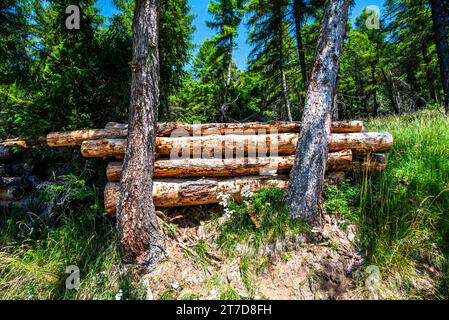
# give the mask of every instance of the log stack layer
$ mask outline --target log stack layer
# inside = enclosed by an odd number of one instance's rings
[[[297,122],[278,122],[266,123],[255,122],[251,123],[228,123],[192,125],[177,123],[159,123],[157,129],[153,197],[155,205],[159,207],[167,207],[219,203],[221,194],[228,194],[238,201],[242,189],[256,191],[268,186],[287,187],[288,174],[293,165],[301,124]],[[328,158],[326,171],[327,175],[341,176],[341,172],[356,171],[366,171],[379,172],[384,170],[387,164],[385,154],[392,148],[393,138],[389,133],[365,132],[362,121],[350,121],[348,122],[334,122],[331,127]],[[53,132],[47,135],[47,144],[53,147],[80,146],[81,154],[86,158],[98,157],[110,160],[106,174],[109,182],[104,190],[106,214],[115,215],[118,198],[118,190],[122,167],[122,160],[126,151],[127,125],[116,123],[108,123],[104,129],[96,129],[65,132]]]
[[[0,207],[20,206],[24,201],[36,188],[41,183],[35,174],[34,165],[24,161],[23,156],[23,150],[30,148],[39,143],[20,139],[10,139],[6,140],[0,141]]]

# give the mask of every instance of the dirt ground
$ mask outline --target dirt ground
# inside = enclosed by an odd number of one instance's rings
[[[360,268],[364,261],[363,254],[357,250],[355,226],[333,216],[325,215],[323,228],[314,230],[311,234],[301,235],[294,238],[277,242],[266,248],[262,255],[257,258],[248,260],[246,264],[238,252],[233,259],[220,254],[220,250],[214,242],[216,235],[216,228],[212,227],[207,212],[182,212],[173,214],[171,220],[177,222],[179,227],[175,235],[170,237],[167,242],[167,257],[154,272],[145,277],[149,298],[158,299],[172,298],[177,299],[212,299],[235,298],[236,293],[240,298],[263,299],[366,299],[371,297],[373,293],[363,284],[367,278]],[[207,249],[203,257],[196,256],[193,248],[200,240]],[[196,216],[195,221],[185,219],[186,216]],[[239,252],[245,252],[245,248],[239,248]]]

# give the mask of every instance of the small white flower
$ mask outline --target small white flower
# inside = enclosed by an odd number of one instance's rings
[[[115,298],[115,300],[121,300],[123,296],[123,292],[121,288],[116,295]]]
[[[244,186],[241,190],[240,194],[242,197],[243,198],[252,198],[254,194],[249,188],[245,187]]]

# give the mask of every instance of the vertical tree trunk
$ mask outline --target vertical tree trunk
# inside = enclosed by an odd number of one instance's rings
[[[373,63],[371,67],[372,77],[373,95],[373,116],[376,117],[377,117],[378,113],[378,104],[377,97],[376,80],[375,73],[376,69],[376,65],[374,64]]]
[[[394,92],[393,79],[392,81],[391,76],[388,76],[383,68],[381,68],[381,70],[384,80],[389,98],[390,98],[391,105],[395,114],[399,114],[400,113],[399,106],[396,99],[395,100]]]
[[[133,24],[133,47],[132,78],[130,102],[130,113],[128,127],[128,136],[126,152],[124,159],[120,188],[119,202],[117,218],[117,225],[120,243],[124,251],[126,261],[137,261],[140,270],[150,271],[155,267],[165,251],[165,244],[160,232],[152,199],[148,195],[152,194],[152,175],[155,153],[155,135],[160,94],[159,89],[159,62],[158,43],[159,13],[160,5],[159,0],[136,0]]]
[[[434,76],[433,75],[431,65],[431,60],[428,55],[427,52],[427,45],[423,41],[421,45],[421,50],[426,70],[426,76],[427,86],[429,94],[429,100],[436,102],[438,101],[437,94],[435,88]]]
[[[438,59],[440,66],[441,80],[443,85],[444,97],[444,107],[448,116],[449,114],[449,48],[448,39],[446,33],[446,27],[447,21],[445,21],[445,14],[444,10],[443,0],[430,0],[430,3],[432,11],[433,27],[434,27],[435,39],[437,46]]]
[[[304,86],[307,90],[308,80],[305,58],[305,53],[303,45],[301,26],[303,15],[302,9],[303,5],[302,0],[294,0],[293,7],[293,11],[295,23],[295,30],[297,45],[301,71]]]
[[[349,0],[328,0],[325,11],[317,46],[316,57],[308,87],[305,112],[303,118],[303,125],[297,147],[294,165],[290,175],[289,187],[287,199],[287,208],[294,218],[302,218],[314,225],[321,225],[322,207],[322,189],[327,155],[331,121],[331,116],[342,47],[348,14]]]
[[[289,121],[293,121],[291,113],[290,103],[288,93],[288,88],[286,79],[285,70],[283,66],[281,66],[282,87],[284,102],[287,113],[287,116]]]
[[[230,42],[228,51],[229,61],[227,73],[226,80],[226,84],[228,88],[230,84],[232,76],[232,69],[233,51],[233,38],[232,33],[230,37]]]

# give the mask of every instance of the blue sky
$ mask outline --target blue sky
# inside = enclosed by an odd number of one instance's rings
[[[207,9],[210,0],[189,0],[189,2],[192,7],[192,12],[197,16],[193,22],[196,26],[196,30],[194,35],[193,42],[198,45],[202,44],[206,38],[213,36],[213,32],[206,25],[206,21],[210,19]],[[247,35],[247,29],[242,25],[239,31],[239,36],[237,40],[238,44],[238,47],[235,53],[235,60],[240,69],[246,69],[247,58],[250,51],[250,46],[246,43]],[[383,0],[356,0],[354,6],[351,10],[351,19],[354,19],[362,13],[365,7],[371,5],[375,5],[382,9]],[[107,16],[112,16],[116,11],[112,4],[112,0],[97,0],[97,6],[101,9],[101,13]]]

